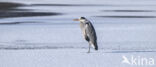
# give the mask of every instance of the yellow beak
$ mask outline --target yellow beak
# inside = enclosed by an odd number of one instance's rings
[[[79,21],[79,19],[73,19],[73,21]]]

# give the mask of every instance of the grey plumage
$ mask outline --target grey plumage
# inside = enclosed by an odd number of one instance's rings
[[[86,41],[88,41],[89,45],[89,51],[87,52],[90,52],[90,46],[91,46],[96,50],[98,50],[97,39],[96,32],[91,22],[85,18],[84,17],[80,17],[80,19],[75,19],[76,21],[80,21],[80,27],[82,31],[83,36]]]

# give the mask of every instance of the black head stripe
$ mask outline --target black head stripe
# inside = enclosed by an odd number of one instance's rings
[[[85,19],[85,17],[80,17],[80,19]]]

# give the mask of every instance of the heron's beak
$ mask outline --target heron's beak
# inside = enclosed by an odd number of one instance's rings
[[[73,19],[73,21],[81,21],[78,19]]]

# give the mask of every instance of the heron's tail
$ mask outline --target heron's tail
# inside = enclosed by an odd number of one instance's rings
[[[98,46],[96,41],[94,44],[95,50],[98,50]]]

